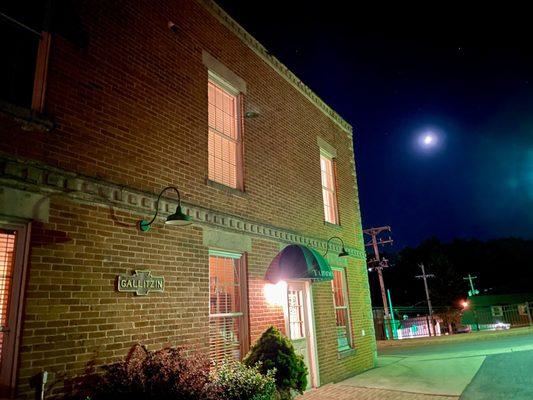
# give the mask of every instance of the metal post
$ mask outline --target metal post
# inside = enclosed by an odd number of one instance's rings
[[[476,310],[474,308],[473,310],[474,320],[476,324],[477,331],[479,332],[480,330],[479,326],[479,322]]]
[[[529,303],[530,302],[527,302],[525,303],[527,315],[528,317],[528,321],[530,326],[533,325],[531,314]]]
[[[390,291],[391,290],[387,289],[388,301],[390,309],[391,321],[392,327],[392,333],[393,339],[397,339],[397,328],[393,310],[391,298]]]

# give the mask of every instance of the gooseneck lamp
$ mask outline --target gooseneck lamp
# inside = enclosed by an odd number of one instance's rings
[[[329,250],[329,244],[331,240],[336,239],[340,240],[340,241],[342,245],[341,251],[338,255],[338,257],[345,257],[349,256],[348,252],[346,251],[345,246],[343,241],[340,237],[336,236],[334,236],[329,239],[328,240],[326,246],[326,251],[323,256],[324,257],[326,256]]]
[[[149,231],[150,227],[155,220],[158,214],[159,210],[159,203],[162,195],[168,190],[173,190],[177,193],[178,199],[178,204],[175,213],[169,215],[164,223],[168,225],[179,226],[184,226],[192,224],[192,217],[183,213],[181,207],[181,199],[179,190],[175,186],[170,186],[163,189],[160,193],[157,199],[156,206],[156,212],[154,216],[150,221],[142,220],[138,221],[138,228],[143,232]]]

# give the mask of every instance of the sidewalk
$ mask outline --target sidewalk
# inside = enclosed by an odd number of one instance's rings
[[[312,390],[297,398],[296,400],[458,400],[459,396],[450,396],[432,395],[399,391],[370,388],[355,387],[346,385],[339,383],[326,385],[320,388]]]
[[[533,376],[529,373],[533,367],[533,331],[529,328],[509,331],[474,334],[454,335],[444,340],[415,340],[408,345],[395,340],[394,344],[381,348],[376,367],[338,383],[330,384],[308,392],[297,400],[458,400],[463,393],[465,400],[506,399],[533,399]]]

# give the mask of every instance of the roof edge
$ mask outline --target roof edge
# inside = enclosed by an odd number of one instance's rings
[[[233,33],[281,76],[302,94],[330,119],[334,122],[343,130],[351,135],[352,133],[352,126],[347,122],[336,112],[329,106],[280,61],[274,56],[260,43],[240,25],[225,11],[217,4],[212,0],[196,0],[202,5],[225,26]]]

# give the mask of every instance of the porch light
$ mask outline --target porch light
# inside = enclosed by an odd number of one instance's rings
[[[345,257],[349,256],[348,252],[346,251],[345,246],[343,241],[340,237],[336,236],[334,236],[329,239],[328,240],[326,246],[326,251],[323,256],[324,257],[326,256],[329,250],[329,244],[332,239],[339,239],[342,245],[341,251],[338,255],[338,257]]]
[[[178,204],[175,212],[167,217],[165,224],[169,225],[178,226],[184,226],[192,224],[192,217],[183,213],[181,209],[181,202],[180,193],[177,188],[173,186],[170,186],[163,189],[160,193],[157,199],[156,206],[156,212],[154,216],[150,221],[142,220],[138,221],[138,226],[141,231],[145,232],[149,230],[151,225],[155,220],[158,214],[159,210],[159,205],[160,199],[164,192],[170,189],[175,191],[178,196]]]
[[[284,297],[287,291],[287,282],[281,280],[275,284],[269,283],[265,284],[264,289],[264,294],[266,302],[270,305],[275,306],[283,306],[284,302]]]

